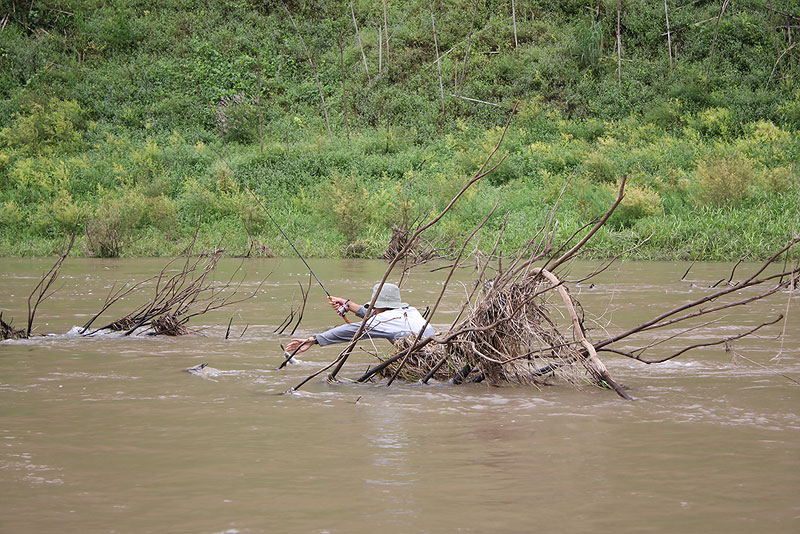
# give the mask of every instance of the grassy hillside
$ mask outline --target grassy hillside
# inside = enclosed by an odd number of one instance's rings
[[[605,257],[653,235],[635,254],[645,258],[735,259],[745,254],[762,258],[798,231],[800,181],[800,30],[800,5],[796,0],[740,1],[668,0],[669,34],[664,4],[643,1],[523,1],[493,0],[308,2],[151,0],[12,0],[0,9],[0,255],[44,255],[59,249],[64,232],[79,229],[78,253],[99,256],[172,255],[184,249],[198,226],[201,247],[222,247],[233,253],[291,253],[247,189],[253,191],[306,254],[378,257],[388,243],[391,229],[441,208],[475,170],[496,141],[515,101],[521,104],[501,150],[506,162],[465,197],[434,231],[443,242],[456,242],[500,202],[481,244],[489,248],[507,212],[503,249],[516,250],[536,231],[567,183],[558,213],[560,238],[566,238],[609,205],[621,175],[629,176],[628,194],[619,211],[591,246],[592,253]]]

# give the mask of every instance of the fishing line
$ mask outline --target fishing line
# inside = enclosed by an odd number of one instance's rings
[[[286,240],[297,255],[305,265],[314,278],[330,300],[332,296],[318,277],[308,263],[295,246],[292,241],[273,217],[270,212],[261,201],[247,185],[239,177],[225,157],[215,149],[211,149],[224,161],[226,165],[231,171],[236,178],[238,183],[243,186],[246,190],[263,210],[274,225]],[[351,322],[345,316],[346,309],[342,306],[337,308],[337,312],[347,323]]]
[[[327,290],[308,263],[297,249],[291,240],[281,227],[275,220],[260,200],[250,189],[246,184],[242,184],[258,204],[264,211],[275,226],[280,232],[290,245],[297,255],[303,262],[328,297],[332,296]]]

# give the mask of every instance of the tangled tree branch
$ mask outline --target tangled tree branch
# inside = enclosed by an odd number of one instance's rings
[[[138,331],[145,330],[150,335],[179,335],[187,333],[186,324],[192,318],[223,307],[233,305],[254,297],[263,284],[263,279],[252,292],[242,295],[241,288],[244,278],[235,283],[234,279],[241,270],[241,263],[226,282],[216,283],[210,280],[222,253],[218,252],[193,258],[188,255],[178,270],[169,270],[177,260],[172,260],[163,267],[158,275],[145,280],[109,293],[101,310],[84,325],[82,333],[89,336],[103,330],[124,332],[126,336]],[[112,306],[137,289],[155,280],[152,298],[117,320],[86,333],[100,316]]]

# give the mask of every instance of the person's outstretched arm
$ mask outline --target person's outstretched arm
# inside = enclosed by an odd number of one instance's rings
[[[351,342],[361,323],[357,323],[341,324],[322,333],[313,335],[307,338],[295,338],[287,345],[286,350],[289,354],[300,354],[306,351],[315,344],[323,346],[335,343]],[[292,352],[297,349],[296,353]]]

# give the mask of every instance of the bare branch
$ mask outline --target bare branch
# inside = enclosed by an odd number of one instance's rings
[[[773,320],[763,323],[740,334],[734,336],[730,336],[723,339],[707,342],[694,344],[683,348],[680,350],[662,358],[651,360],[647,360],[636,354],[637,351],[627,353],[619,351],[613,351],[632,358],[647,364],[662,363],[675,358],[693,349],[704,347],[714,346],[722,344],[726,344],[750,335],[762,328],[776,323],[783,319],[782,315]]]
[[[28,315],[25,333],[25,337],[29,338],[32,332],[33,324],[34,320],[39,304],[51,296],[53,292],[49,292],[53,283],[57,279],[64,262],[72,248],[77,234],[73,232],[70,237],[65,251],[56,261],[47,273],[45,273],[30,294],[27,300]]]

